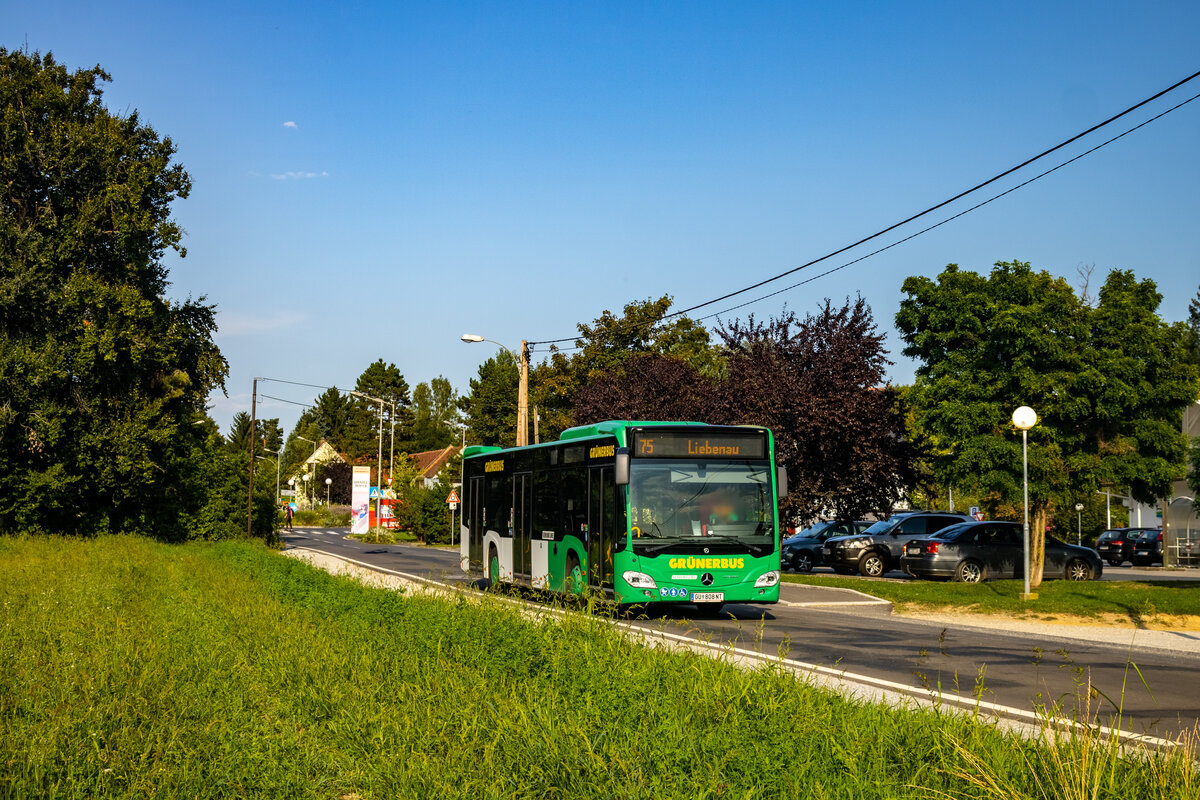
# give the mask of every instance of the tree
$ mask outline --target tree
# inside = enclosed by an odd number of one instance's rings
[[[906,344],[904,353],[920,361],[913,389],[916,426],[931,437],[937,454],[932,460],[934,472],[944,484],[977,488],[989,496],[989,515],[1017,518],[1021,515],[1021,442],[1009,419],[1019,405],[1030,405],[1041,419],[1029,433],[1031,540],[1030,586],[1041,584],[1046,522],[1056,509],[1075,506],[1104,485],[1128,487],[1130,495],[1146,503],[1167,494],[1172,476],[1182,471],[1184,443],[1180,428],[1182,409],[1196,398],[1200,383],[1196,367],[1188,362],[1182,328],[1163,323],[1156,313],[1161,297],[1150,280],[1136,281],[1129,271],[1110,272],[1094,309],[1080,300],[1065,281],[1016,262],[998,262],[987,277],[949,265],[937,279],[908,277],[896,323]]]
[[[210,391],[223,387],[228,365],[213,341],[215,310],[202,299],[174,302],[164,297],[168,276],[162,258],[169,248],[184,256],[181,228],[170,217],[170,205],[190,192],[190,177],[174,162],[175,145],[142,123],[136,111],[120,117],[103,107],[101,83],[111,79],[99,66],[70,73],[48,55],[0,50],[0,399],[0,528],[88,533],[137,529],[170,539],[198,510],[199,497],[187,487],[199,467],[190,460],[211,451],[201,420]]]
[[[256,420],[255,425],[255,433],[257,440],[255,451],[255,456],[266,456],[278,453],[282,440],[282,432],[278,418]],[[243,410],[235,413],[231,421],[229,433],[225,438],[228,448],[234,452],[248,452],[251,422],[250,415]]]
[[[448,380],[440,376],[427,383],[420,383],[413,392],[413,437],[411,449],[417,453],[446,447],[458,440],[459,413],[458,408],[459,398]]]
[[[1188,311],[1187,332],[1188,349],[1193,363],[1200,364],[1200,289],[1198,289],[1195,298],[1189,301]]]
[[[904,419],[896,391],[883,384],[887,358],[869,307],[861,297],[835,309],[827,299],[817,314],[800,319],[791,311],[762,325],[753,319],[735,323],[717,330],[726,345],[728,377],[720,386],[711,418],[729,424],[751,424],[769,426],[775,434],[777,460],[788,469],[789,495],[781,504],[781,514],[807,522],[824,515],[846,520],[862,518],[868,512],[889,511],[915,483],[913,466],[921,452],[905,434]]]
[[[304,411],[297,422],[297,428],[302,426],[309,427],[316,432],[315,436],[307,437],[318,441],[322,438],[326,439],[336,450],[342,450],[346,448],[349,437],[350,421],[354,411],[354,404],[351,395],[344,395],[335,388],[330,388],[316,398],[313,405]]]
[[[320,491],[324,491],[326,478],[330,480],[329,491],[329,500],[331,504],[348,505],[352,502],[353,467],[345,462],[336,460],[321,464],[315,471],[316,484]]]
[[[641,353],[630,358],[620,372],[600,376],[576,392],[574,399],[574,415],[578,424],[589,424],[609,419],[676,421],[705,420],[710,412],[710,398],[715,390],[715,383],[701,375],[692,365],[681,359],[650,353]]]
[[[673,300],[665,295],[656,299],[627,303],[620,318],[607,309],[590,325],[577,325],[580,335],[574,342],[577,351],[569,356],[553,348],[549,359],[536,367],[531,376],[531,397],[543,421],[544,438],[553,438],[566,428],[578,423],[571,403],[578,392],[596,381],[608,387],[615,381],[622,382],[625,366],[633,358],[644,355],[665,356],[687,365],[691,371],[709,380],[721,377],[724,362],[717,349],[711,345],[709,332],[700,324],[686,316],[668,317]]]
[[[516,440],[517,396],[519,373],[516,361],[508,351],[502,351],[481,365],[478,370],[478,377],[469,380],[470,394],[459,401],[459,408],[466,414],[468,422],[468,438],[471,443],[493,446],[514,446]]]
[[[352,409],[347,427],[347,439],[344,446],[352,461],[369,462],[372,456],[378,456],[379,431],[382,425],[385,448],[394,435],[397,452],[410,450],[412,442],[412,421],[410,391],[408,384],[396,366],[380,359],[367,367],[357,380],[355,390],[359,393],[384,400],[381,419],[379,403],[356,396],[352,397]]]
[[[1196,512],[1200,512],[1200,437],[1193,437],[1190,442],[1189,451],[1190,468],[1187,477],[1187,484],[1192,493],[1192,507]]]

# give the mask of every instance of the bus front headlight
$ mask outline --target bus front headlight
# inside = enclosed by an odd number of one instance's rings
[[[657,585],[653,578],[646,574],[634,571],[625,571],[622,576],[623,580],[629,585],[634,588],[643,589],[656,589]]]
[[[760,576],[756,581],[755,588],[762,588],[774,586],[778,584],[780,580],[780,571],[770,571]]]

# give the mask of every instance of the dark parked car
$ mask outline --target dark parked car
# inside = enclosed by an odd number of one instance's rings
[[[983,521],[965,523],[949,527],[929,537],[907,541],[901,567],[912,576],[920,578],[947,578],[967,582],[978,582],[989,579],[1009,579],[1023,577],[1023,533],[1021,523]],[[1066,578],[1070,580],[1096,580],[1102,575],[1103,563],[1096,550],[1065,543],[1047,534],[1045,538],[1045,562],[1043,572],[1045,578]]]
[[[898,567],[904,551],[904,543],[912,538],[928,536],[950,525],[970,520],[966,515],[948,512],[919,511],[893,515],[889,520],[876,522],[861,533],[827,539],[822,550],[823,561],[842,574],[850,574],[856,570],[865,576],[876,577]]]
[[[784,540],[781,544],[781,562],[784,568],[789,568],[797,572],[808,572],[821,563],[822,544],[830,537],[846,535],[863,531],[873,523],[866,521],[846,522],[824,521],[813,525]]]
[[[1134,544],[1134,550],[1131,559],[1136,566],[1163,565],[1163,533],[1161,529],[1151,529],[1143,531]]]
[[[1103,559],[1113,566],[1119,566],[1126,561],[1133,561],[1135,546],[1137,541],[1145,531],[1158,531],[1158,529],[1135,527],[1127,527],[1107,530],[1098,537],[1096,550]]]

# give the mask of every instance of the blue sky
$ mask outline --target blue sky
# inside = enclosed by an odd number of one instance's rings
[[[51,52],[71,69],[99,64],[114,77],[104,96],[113,111],[132,111],[173,142],[195,188],[174,210],[187,235],[188,256],[169,259],[173,298],[205,296],[219,307],[219,344],[230,363],[227,397],[215,395],[211,412],[224,431],[236,410],[249,410],[253,376],[346,388],[378,357],[396,364],[412,386],[443,374],[461,392],[496,347],[458,341],[468,331],[509,345],[573,336],[577,325],[632,301],[671,294],[679,307],[691,306],[805,263],[949,198],[1200,70],[1200,2],[608,3],[163,3],[0,0],[0,46]],[[906,275],[936,275],[948,262],[983,272],[998,260],[1023,260],[1079,283],[1078,268],[1094,264],[1093,290],[1111,268],[1127,268],[1158,283],[1164,319],[1183,320],[1200,281],[1200,104],[1199,99],[1090,156],[926,235],[725,317],[814,311],[820,301],[864,295],[889,339],[895,383],[913,378],[892,325]],[[1199,80],[1047,160],[1046,169],[1200,91]],[[1033,168],[927,219],[932,223],[1034,175]],[[304,404],[319,391],[269,382],[259,392]],[[291,427],[302,408],[265,399],[258,412]],[[759,296],[866,253],[867,246],[747,297]],[[924,226],[913,224],[873,244],[888,244]]]

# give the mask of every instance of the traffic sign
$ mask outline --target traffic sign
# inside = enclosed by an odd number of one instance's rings
[[[455,490],[453,488],[447,497],[445,502],[449,504],[456,504],[460,502],[459,498]]]

